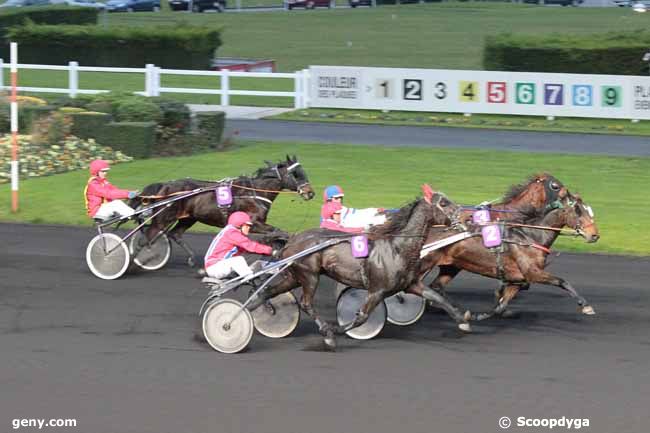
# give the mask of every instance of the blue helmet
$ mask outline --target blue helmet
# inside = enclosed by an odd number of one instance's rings
[[[326,187],[323,194],[323,198],[324,202],[325,202],[329,201],[336,197],[343,197],[344,193],[341,187],[337,185],[331,185]]]

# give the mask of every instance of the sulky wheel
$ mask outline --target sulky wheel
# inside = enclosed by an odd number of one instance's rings
[[[414,294],[400,292],[384,300],[387,308],[387,319],[389,323],[400,326],[405,326],[410,325],[418,321],[425,311],[425,300],[421,297]]]
[[[273,298],[251,312],[254,322],[255,329],[261,334],[267,337],[274,338],[282,338],[291,334],[297,328],[300,318],[300,309],[297,301],[292,292],[286,292]]]
[[[249,312],[242,304],[235,300],[231,299],[218,299],[207,306],[203,314],[202,323],[203,333],[206,340],[214,350],[224,353],[237,353],[245,349],[248,345],[253,335],[254,327],[252,318]]]
[[[156,237],[153,243],[147,243],[144,232],[138,231],[131,239],[129,245],[129,250],[133,258],[134,263],[141,268],[147,270],[156,270],[160,269],[166,265],[171,255],[171,244],[167,236],[163,233]]]
[[[119,278],[125,273],[129,265],[130,259],[130,255],[127,247],[121,238],[115,234],[111,233],[103,233],[94,237],[88,245],[86,253],[86,259],[88,267],[94,275],[102,279],[110,280]]]
[[[342,326],[351,322],[355,319],[357,313],[366,300],[367,294],[366,290],[349,287],[339,297],[337,303],[337,318],[338,324]],[[385,304],[382,300],[372,312],[364,324],[346,332],[347,335],[355,339],[363,340],[372,339],[381,332],[384,327],[387,316],[387,309]]]

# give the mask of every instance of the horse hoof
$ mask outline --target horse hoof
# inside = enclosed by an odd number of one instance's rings
[[[462,331],[466,333],[471,333],[472,331],[471,327],[469,323],[460,323],[459,325],[458,323],[458,328]]]
[[[192,267],[193,269],[196,265],[194,259],[190,257],[190,258],[187,259],[187,262],[188,266]]]
[[[593,307],[588,305],[583,307],[582,308],[582,313],[586,315],[595,315],[596,313]]]
[[[506,319],[510,318],[514,318],[516,317],[516,313],[511,310],[504,310],[500,315],[501,318],[506,318]]]
[[[470,311],[468,309],[464,314],[463,318],[466,323],[472,319],[472,315]]]
[[[326,350],[333,351],[337,350],[336,349],[336,340],[334,336],[335,335],[329,335],[324,338],[324,343]]]

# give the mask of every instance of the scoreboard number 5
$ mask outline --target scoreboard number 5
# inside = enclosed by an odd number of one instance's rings
[[[487,82],[487,103],[506,103],[507,91],[506,82]]]
[[[418,79],[403,79],[403,99],[408,100],[422,100],[422,80]]]

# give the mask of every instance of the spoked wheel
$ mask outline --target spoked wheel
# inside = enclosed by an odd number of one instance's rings
[[[214,350],[224,353],[237,353],[245,349],[248,345],[253,335],[254,328],[252,316],[247,309],[238,301],[231,299],[218,299],[207,306],[203,315],[202,324],[203,332],[206,340]]]
[[[168,238],[164,233],[156,237],[153,243],[147,242],[144,232],[139,231],[130,238],[129,250],[133,258],[134,263],[141,268],[147,270],[157,270],[165,266],[169,260],[171,255],[171,244]]]
[[[94,275],[102,279],[111,280],[121,277],[126,271],[129,265],[130,259],[129,250],[121,238],[115,234],[111,233],[103,233],[94,237],[88,245],[86,253],[86,259],[88,267]]]
[[[274,338],[282,338],[291,334],[297,328],[300,318],[300,309],[297,301],[292,292],[286,292],[271,299],[251,312],[254,322],[255,329],[261,334],[267,337]]]
[[[425,300],[421,297],[410,293],[400,292],[384,300],[387,308],[387,319],[389,323],[400,326],[405,326],[410,325],[418,321],[425,311]]]
[[[357,313],[365,301],[367,294],[366,290],[349,287],[339,296],[337,303],[337,320],[339,325],[344,325],[349,323],[355,319]],[[364,340],[371,339],[378,335],[384,328],[387,316],[387,309],[385,303],[381,302],[372,312],[364,324],[346,332],[347,335],[355,339]]]

